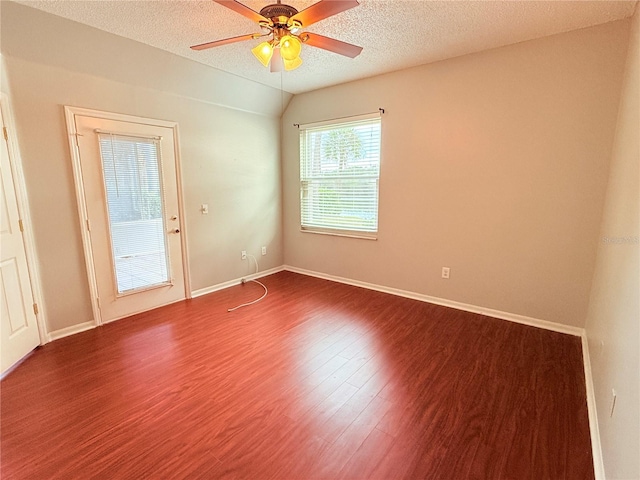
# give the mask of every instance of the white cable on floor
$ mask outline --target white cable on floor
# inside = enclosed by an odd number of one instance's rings
[[[253,301],[242,304],[232,308],[228,309],[228,312],[231,312],[243,307],[252,305],[257,303],[266,297],[268,293],[267,287],[262,283],[254,279],[248,281],[256,283],[260,285],[264,288],[264,294],[259,298]],[[252,255],[246,255],[252,258],[255,264],[256,268],[256,275],[259,269],[258,264],[256,258]]]

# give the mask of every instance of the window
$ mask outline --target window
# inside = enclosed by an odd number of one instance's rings
[[[98,133],[109,219],[111,243],[118,296],[135,290],[170,284],[169,263],[165,232],[167,228],[164,222],[161,161],[159,139],[131,137],[121,135]]]
[[[380,164],[381,119],[379,114],[348,118],[339,121],[325,122],[300,126],[300,163],[301,231],[321,233],[329,233],[376,239],[378,227],[378,191]]]

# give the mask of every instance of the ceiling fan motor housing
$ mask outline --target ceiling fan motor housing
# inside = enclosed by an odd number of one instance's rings
[[[291,6],[284,4],[277,3],[279,4],[272,4],[266,6],[260,10],[260,15],[271,20],[274,24],[279,25],[286,25],[289,19],[290,18],[298,13],[297,9]]]

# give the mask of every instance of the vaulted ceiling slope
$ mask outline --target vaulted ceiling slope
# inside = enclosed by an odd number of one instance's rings
[[[210,0],[176,1],[150,0],[18,0],[23,4],[147,44],[266,85],[294,93],[299,93],[401,69],[630,17],[636,8],[637,1],[586,1],[582,0],[512,1],[359,0],[360,6],[311,25],[310,31],[364,47],[362,54],[354,59],[307,46],[302,51],[303,66],[292,72],[271,73],[256,60],[250,50],[259,40],[232,44],[204,51],[192,51],[189,47],[196,44],[260,31],[258,26],[250,20]],[[300,11],[312,4],[315,0],[285,0]],[[241,0],[244,4],[257,11],[271,1]]]

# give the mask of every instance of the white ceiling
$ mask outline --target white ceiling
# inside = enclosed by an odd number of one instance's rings
[[[303,65],[296,71],[272,74],[257,61],[250,50],[259,40],[237,43],[198,52],[190,49],[190,45],[261,31],[252,21],[210,0],[17,0],[23,4],[153,46],[260,83],[294,93],[299,93],[409,67],[629,17],[634,11],[637,1],[586,1],[582,0],[508,1],[360,0],[359,6],[309,26],[307,30],[365,47],[355,60],[308,46],[303,48]],[[316,0],[282,0],[301,11]],[[257,12],[271,0],[240,0]]]

